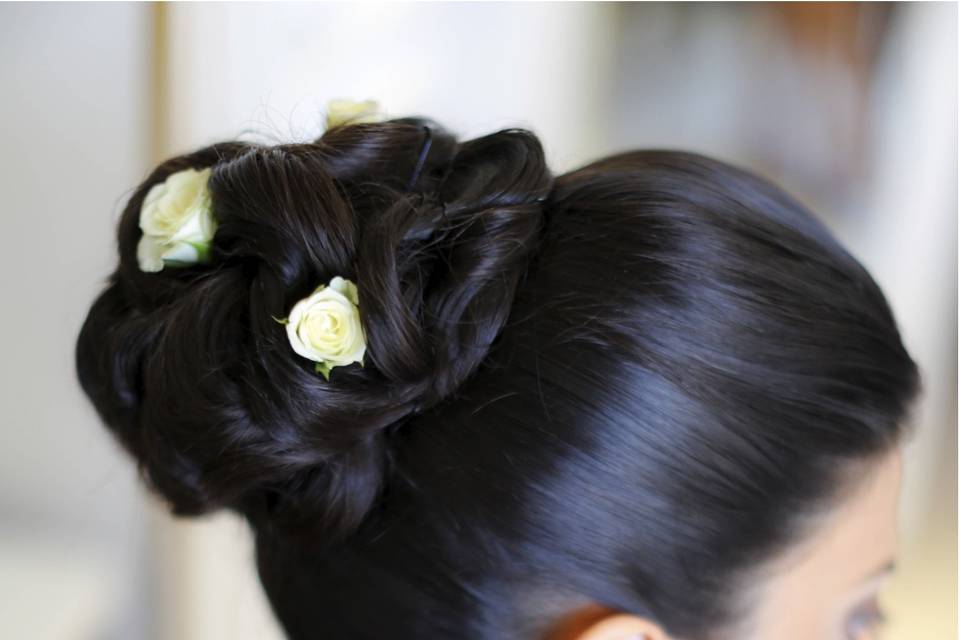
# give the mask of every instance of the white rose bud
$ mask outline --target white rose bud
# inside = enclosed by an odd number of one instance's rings
[[[359,102],[337,99],[328,101],[327,110],[326,125],[327,129],[337,126],[360,123],[380,122],[386,119],[386,115],[380,111],[379,103],[373,99]]]
[[[366,345],[364,332],[360,321],[357,289],[354,283],[337,275],[331,279],[329,286],[321,285],[309,296],[297,302],[286,319],[278,321],[285,325],[289,341],[294,351],[306,358],[316,362],[315,369],[328,380],[331,368],[357,362],[362,366]]]
[[[170,174],[164,182],[153,185],[142,202],[139,225],[143,233],[137,248],[138,261],[141,271],[156,272],[162,270],[166,264],[177,265],[187,265],[206,260],[209,255],[209,246],[216,229],[216,222],[212,214],[210,195],[206,186],[212,169],[197,170],[192,168]]]

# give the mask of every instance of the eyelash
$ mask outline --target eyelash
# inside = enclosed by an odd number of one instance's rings
[[[858,640],[864,632],[875,630],[886,622],[887,617],[879,605],[877,598],[873,598],[856,609],[848,620],[846,626],[846,636],[847,640]]]

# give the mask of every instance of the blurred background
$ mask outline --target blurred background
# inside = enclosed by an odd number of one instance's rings
[[[225,514],[192,521],[175,520],[139,486],[133,466],[107,435],[75,382],[71,349],[86,311],[115,262],[114,227],[127,197],[158,161],[219,139],[304,140],[320,134],[326,100],[375,98],[392,115],[430,115],[467,138],[509,126],[525,126],[539,134],[557,174],[612,152],[641,147],[683,148],[716,156],[772,177],[815,210],[874,275],[891,300],[908,348],[924,370],[926,393],[918,414],[918,434],[908,447],[899,570],[885,597],[891,619],[887,639],[940,640],[957,636],[957,5],[952,3],[691,3],[505,3],[284,4],[226,3],[0,4],[0,189],[5,240],[0,265],[5,304],[0,333],[0,638],[69,640],[235,640],[280,638],[256,580],[249,537],[241,522]]]

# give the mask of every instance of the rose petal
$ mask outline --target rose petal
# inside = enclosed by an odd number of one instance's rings
[[[185,242],[180,242],[170,245],[168,245],[162,254],[163,261],[175,262],[189,264],[197,262],[199,258],[199,253],[196,247],[189,243]]]
[[[158,272],[162,270],[164,266],[162,256],[164,248],[153,236],[143,235],[138,242],[137,251],[137,257],[139,266],[142,271],[149,272]]]

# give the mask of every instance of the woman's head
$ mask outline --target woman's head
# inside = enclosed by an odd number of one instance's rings
[[[428,119],[335,126],[314,143],[273,146],[226,142],[162,163],[132,196],[119,225],[120,264],[91,310],[76,346],[79,378],[103,418],[176,512],[190,514],[227,506],[245,515],[256,531],[260,576],[279,618],[292,638],[312,638],[320,629],[342,638],[543,638],[568,634],[571,622],[598,610],[622,612],[676,638],[721,638],[764,623],[789,588],[788,560],[831,530],[831,518],[864,502],[868,486],[895,486],[888,479],[919,379],[887,304],[871,277],[802,206],[763,179],[703,156],[666,150],[618,154],[555,178],[533,133],[513,128],[462,143]],[[210,195],[217,226],[209,263],[145,274],[136,265],[139,207],[151,185],[186,167],[211,167]],[[278,318],[317,286],[338,274],[356,282],[367,347],[364,366],[336,367],[327,381],[291,349]],[[416,166],[428,134],[432,130],[424,165]]]

